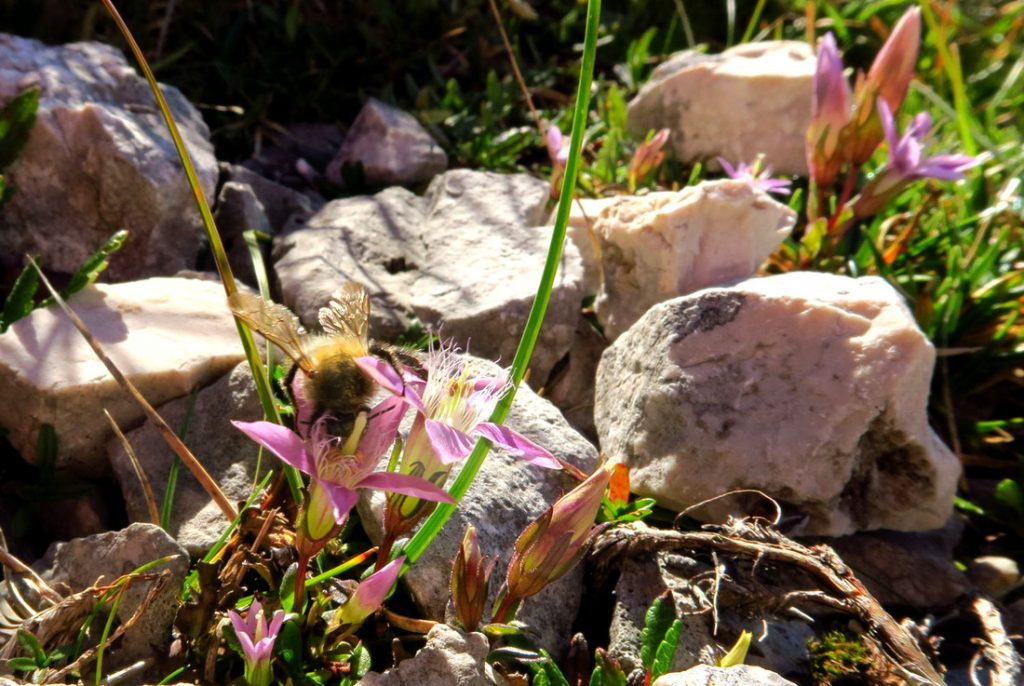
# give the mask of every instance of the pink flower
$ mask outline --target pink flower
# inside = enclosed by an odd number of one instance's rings
[[[452,502],[447,493],[425,480],[407,475],[375,471],[382,455],[393,442],[406,407],[405,401],[399,397],[393,397],[381,402],[367,414],[361,413],[357,418],[355,429],[344,445],[339,445],[340,439],[327,433],[323,419],[314,424],[306,441],[288,428],[269,422],[232,422],[235,426],[288,464],[311,477],[310,494],[305,508],[304,531],[310,541],[317,541],[329,536],[335,526],[343,524],[358,499],[357,489],[377,489],[406,494],[429,500]]]
[[[413,406],[424,418],[424,427],[431,447],[442,464],[449,464],[468,456],[479,437],[484,437],[516,456],[538,466],[557,469],[561,466],[548,451],[511,429],[488,421],[499,400],[509,388],[507,379],[475,374],[477,369],[449,348],[440,347],[431,351],[426,364],[428,381],[407,373],[404,379],[387,363],[375,357],[356,358],[357,363],[376,382]]]
[[[791,182],[785,179],[777,179],[769,178],[771,173],[770,167],[762,167],[760,158],[752,165],[741,162],[734,168],[729,162],[721,157],[716,158],[728,176],[733,179],[745,181],[753,190],[759,190],[769,193],[776,193],[782,195],[789,195]]]
[[[368,617],[380,607],[393,587],[400,573],[405,560],[405,556],[400,556],[372,574],[360,583],[354,592],[336,612],[330,623],[328,631],[332,631],[335,627],[347,627],[346,631],[359,626]]]
[[[228,611],[229,618],[242,649],[245,665],[245,678],[249,686],[267,686],[271,683],[272,675],[271,663],[274,645],[286,615],[280,610],[276,611],[268,625],[264,611],[259,601],[254,599],[245,619],[238,613],[233,610]]]
[[[634,190],[644,179],[648,175],[659,166],[664,159],[665,154],[662,150],[670,135],[670,129],[662,128],[648,141],[640,144],[632,156],[627,176],[630,189]]]
[[[550,124],[547,129],[546,142],[548,152],[552,165],[557,169],[562,169],[566,166],[569,154],[570,139],[565,138],[557,125]]]

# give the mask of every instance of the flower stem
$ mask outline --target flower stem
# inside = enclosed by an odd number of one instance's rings
[[[575,106],[569,156],[567,161],[550,245],[541,280],[511,368],[512,388],[499,402],[490,418],[491,422],[502,423],[509,413],[518,385],[523,379],[540,331],[552,291],[554,279],[559,267],[579,168],[584,130],[586,125],[595,58],[601,4],[601,0],[588,0],[584,47]],[[456,505],[440,503],[405,548],[406,561],[403,572],[423,554],[454,512]],[[490,447],[490,442],[480,439],[453,482],[449,492],[457,504],[465,494],[481,467]]]
[[[293,607],[297,608],[300,613],[305,604],[304,597],[307,571],[310,557],[308,555],[300,553],[297,565],[295,584],[294,602]]]

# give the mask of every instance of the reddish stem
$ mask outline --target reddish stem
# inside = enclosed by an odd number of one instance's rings
[[[841,215],[852,195],[854,185],[859,174],[859,165],[854,165],[850,170],[845,180],[837,206],[835,211],[828,221],[826,234],[831,236],[835,229]]]
[[[492,617],[492,621],[501,624],[506,624],[513,619],[513,613],[517,600],[510,595],[506,593],[502,599],[501,603],[494,611]]]
[[[389,534],[386,534],[378,549],[375,565],[375,571],[380,571],[389,561],[390,554],[394,543],[395,537]]]
[[[295,584],[295,602],[294,607],[301,613],[304,603],[304,594],[307,570],[308,568],[309,556],[300,554],[298,561]]]

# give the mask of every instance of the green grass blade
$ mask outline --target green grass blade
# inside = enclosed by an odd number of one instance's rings
[[[35,307],[34,299],[40,284],[38,273],[32,264],[28,264],[18,276],[4,304],[3,309],[0,313],[0,334],[6,332],[10,325],[30,313]],[[34,262],[38,265],[38,258],[29,258]]]
[[[594,67],[601,4],[600,0],[589,0],[588,5],[583,53],[573,123],[569,157],[567,161],[550,245],[540,284],[511,367],[512,389],[500,400],[489,421],[501,424],[508,415],[518,386],[524,376],[539,334],[551,295],[555,276],[559,267],[573,196],[575,191],[580,162],[583,137],[586,126]],[[440,503],[405,548],[407,559],[405,569],[422,555],[455,510],[456,505]],[[481,438],[460,470],[449,491],[456,503],[463,497],[480,469],[490,447],[490,443]]]
[[[177,454],[172,454],[172,459],[168,474],[164,497],[161,508],[160,521],[161,528],[169,532],[170,520],[172,514],[177,482],[181,464]],[[193,391],[190,395],[188,404],[178,434],[180,438],[184,440],[194,412],[197,393]]]

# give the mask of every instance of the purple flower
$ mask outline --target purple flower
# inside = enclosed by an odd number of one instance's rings
[[[566,166],[569,154],[570,139],[565,138],[557,125],[551,124],[547,128],[546,142],[548,153],[553,166],[557,169],[563,168]]]
[[[843,65],[833,34],[827,33],[818,44],[816,69],[813,79],[811,117],[806,140],[806,151],[808,167],[812,178],[820,187],[831,186],[835,181],[842,161],[839,152],[840,134],[850,118],[850,90],[843,73]]]
[[[753,190],[760,190],[769,193],[775,193],[789,196],[791,181],[784,179],[777,179],[769,178],[771,173],[770,167],[763,167],[760,158],[752,165],[741,162],[734,168],[729,162],[721,157],[717,157],[718,161],[728,176],[733,179],[745,181]]]
[[[238,613],[233,610],[228,610],[228,615],[242,649],[245,665],[245,678],[249,686],[269,686],[272,676],[271,661],[274,646],[285,617],[284,611],[277,610],[268,624],[264,611],[259,601],[254,599],[245,619]]]
[[[924,144],[932,124],[931,116],[926,111],[917,115],[902,135],[898,135],[893,115],[887,103],[880,99],[877,105],[881,124],[888,147],[888,157],[885,167],[873,177],[864,189],[855,206],[855,214],[860,217],[870,216],[878,212],[883,206],[916,180],[927,178],[949,181],[963,180],[965,171],[978,165],[981,161],[975,157],[959,154],[948,154],[924,157]]]
[[[269,422],[232,422],[235,426],[288,464],[311,477],[310,493],[306,505],[302,531],[309,541],[318,541],[328,537],[336,526],[343,524],[358,499],[357,489],[378,489],[411,495],[432,501],[453,502],[447,493],[425,480],[408,475],[375,471],[381,457],[393,442],[406,407],[405,401],[399,397],[392,397],[380,403],[367,414],[362,412],[349,439],[342,446],[339,439],[327,433],[323,419],[314,424],[307,440],[285,427]]]
[[[329,632],[338,627],[346,627],[346,631],[356,628],[371,614],[381,606],[397,579],[400,573],[405,560],[405,556],[400,556],[372,574],[360,583],[354,592],[336,612],[330,623]]]
[[[514,455],[538,466],[557,469],[561,466],[548,451],[509,428],[487,421],[499,400],[509,389],[508,379],[476,374],[478,369],[449,348],[440,347],[431,351],[427,360],[428,380],[424,381],[411,374],[402,379],[390,365],[374,357],[357,358],[357,362],[366,373],[383,387],[410,404],[424,417],[424,427],[431,447],[442,464],[450,464],[467,456],[472,450],[478,437],[485,437]]]

